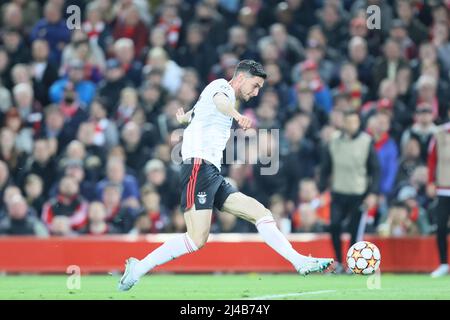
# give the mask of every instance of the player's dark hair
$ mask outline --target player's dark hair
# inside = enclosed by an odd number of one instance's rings
[[[234,76],[241,72],[249,74],[253,76],[262,77],[260,78],[266,79],[267,75],[263,68],[263,66],[259,63],[253,60],[248,60],[248,59],[240,61],[235,70]]]

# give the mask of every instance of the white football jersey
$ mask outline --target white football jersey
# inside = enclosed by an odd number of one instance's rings
[[[236,100],[234,90],[226,79],[217,79],[205,87],[193,109],[192,117],[190,123],[183,133],[182,154],[183,161],[190,158],[200,158],[208,161],[215,165],[220,172],[222,155],[230,135],[230,131],[233,119],[219,111],[214,103],[213,98],[217,93],[223,93],[229,98],[232,105],[235,106]]]

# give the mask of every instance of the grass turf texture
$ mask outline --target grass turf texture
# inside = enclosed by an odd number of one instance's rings
[[[191,275],[157,274],[144,277],[130,292],[118,292],[116,288],[119,276],[103,275],[86,275],[81,277],[81,290],[69,289],[65,286],[69,276],[59,275],[14,275],[0,276],[0,299],[4,300],[15,299],[86,299],[90,300],[101,299],[133,299],[188,300],[194,299],[203,300],[217,299],[228,300],[255,299],[315,299],[319,300],[352,299],[450,299],[450,276],[436,279],[432,279],[429,275],[404,274],[382,274],[379,281],[380,289],[367,289],[368,276],[332,275],[310,275],[306,277],[291,274]],[[372,287],[376,286],[377,282],[372,280]]]

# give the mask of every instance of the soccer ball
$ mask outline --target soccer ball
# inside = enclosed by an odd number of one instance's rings
[[[347,264],[350,270],[355,274],[361,274],[368,275],[372,274],[380,267],[381,257],[379,249],[372,243],[367,241],[361,241],[356,243],[351,246],[347,253]]]

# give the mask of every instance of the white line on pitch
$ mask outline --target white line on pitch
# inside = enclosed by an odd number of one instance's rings
[[[298,293],[291,293],[272,295],[268,295],[256,297],[248,298],[248,300],[269,300],[281,298],[292,297],[308,295],[316,295],[336,292],[336,290],[323,290],[319,291],[302,292]]]

